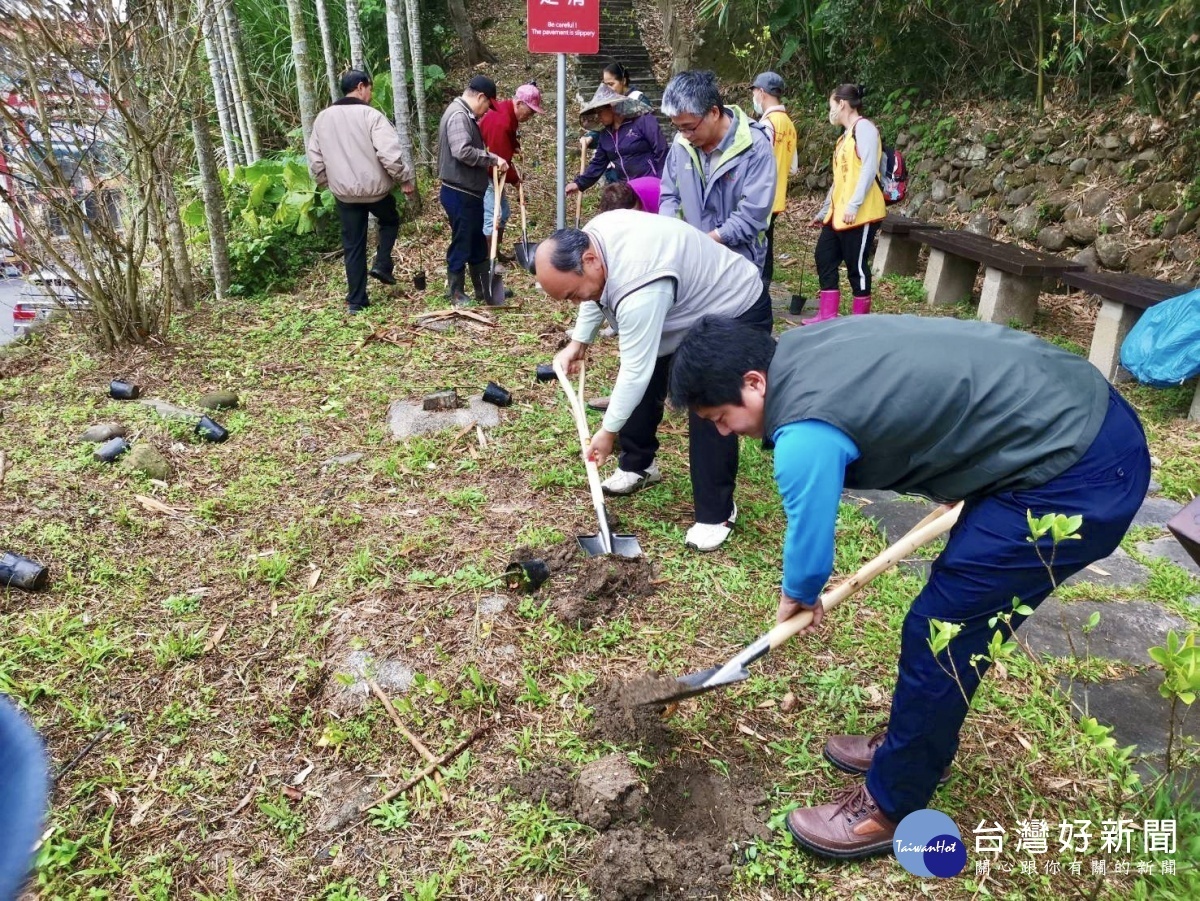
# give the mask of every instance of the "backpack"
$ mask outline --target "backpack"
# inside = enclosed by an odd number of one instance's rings
[[[885,201],[885,205],[890,206],[904,200],[906,196],[908,174],[903,155],[899,149],[884,146],[881,153],[878,179]]]

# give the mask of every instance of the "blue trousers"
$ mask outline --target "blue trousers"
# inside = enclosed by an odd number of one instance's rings
[[[883,813],[894,822],[928,805],[942,773],[954,757],[969,703],[986,669],[986,663],[971,666],[971,655],[985,653],[992,634],[1004,624],[988,625],[995,614],[1011,612],[1014,598],[1034,609],[1067,577],[1115,550],[1144,499],[1151,469],[1144,432],[1133,410],[1112,388],[1104,425],[1083,457],[1065,472],[1038,488],[996,494],[967,502],[942,554],[933,563],[929,581],[915,600],[903,624],[898,674],[885,741],[877,750],[867,776],[867,786]],[[1079,539],[1059,543],[1050,572],[1037,555],[1050,559],[1051,540],[1047,535],[1035,545],[1028,541],[1027,509],[1036,517],[1049,513],[1083,516]],[[962,625],[961,631],[935,660],[929,644],[931,618]],[[1013,617],[1014,628],[1023,618]]]
[[[0,901],[7,901],[17,898],[33,863],[33,847],[40,833],[47,806],[49,783],[45,751],[37,735],[7,698],[0,695]]]
[[[488,260],[488,246],[483,233],[483,197],[469,194],[443,185],[440,190],[440,199],[451,225],[451,241],[446,253],[448,272],[462,272],[468,264],[480,264]]]

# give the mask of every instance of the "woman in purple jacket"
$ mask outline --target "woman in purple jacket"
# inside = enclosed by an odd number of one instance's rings
[[[602,83],[597,90],[591,101],[582,108],[580,118],[585,127],[591,127],[591,119],[602,126],[593,156],[586,170],[566,186],[567,196],[586,190],[602,178],[610,163],[614,165],[619,182],[641,177],[660,177],[668,148],[656,118],[641,101],[629,99]]]

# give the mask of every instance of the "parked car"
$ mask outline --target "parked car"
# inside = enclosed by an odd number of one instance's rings
[[[20,278],[21,274],[20,269],[13,263],[6,262],[0,265],[0,277],[7,278]]]
[[[56,311],[81,312],[91,307],[86,298],[80,294],[68,277],[53,270],[42,270],[28,274],[13,310],[13,323],[14,335],[19,337],[27,334],[33,326],[49,319]]]

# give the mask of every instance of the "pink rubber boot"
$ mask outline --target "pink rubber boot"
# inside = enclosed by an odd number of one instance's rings
[[[858,315],[869,314],[871,310],[871,295],[867,295],[860,297],[854,297],[852,309],[853,315]]]
[[[840,297],[840,292],[836,289],[831,290],[820,290],[818,296],[818,316],[802,320],[802,325],[808,325],[828,320],[838,316]]]

